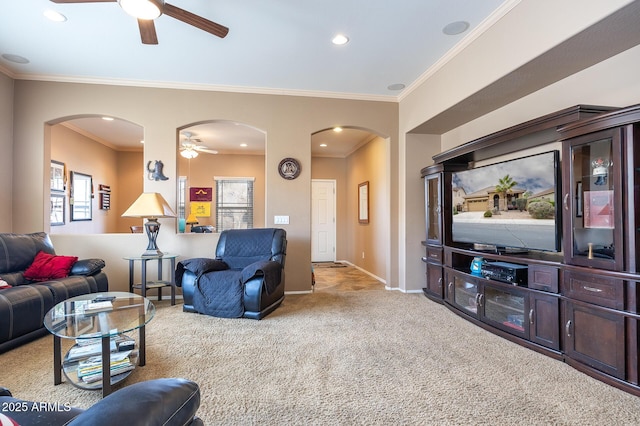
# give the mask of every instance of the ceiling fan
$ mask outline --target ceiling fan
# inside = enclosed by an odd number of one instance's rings
[[[144,44],[158,44],[154,21],[160,15],[164,14],[217,36],[223,39],[228,33],[228,28],[165,2],[164,0],[49,0],[55,3],[63,4],[70,3],[87,3],[110,2],[118,2],[124,11],[137,18],[142,42]]]
[[[208,147],[202,145],[198,145],[202,141],[199,139],[194,139],[193,137],[194,135],[190,132],[181,132],[187,138],[181,143],[180,154],[184,157],[190,159],[197,157],[200,152],[212,154],[218,154],[218,151],[209,149]]]

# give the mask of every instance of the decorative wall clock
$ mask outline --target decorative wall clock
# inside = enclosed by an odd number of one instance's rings
[[[279,163],[278,170],[282,178],[290,180],[297,178],[299,176],[301,169],[299,162],[293,158],[285,158]]]

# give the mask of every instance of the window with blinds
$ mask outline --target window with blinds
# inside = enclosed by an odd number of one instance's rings
[[[253,216],[254,178],[215,177],[216,187],[216,228],[218,233],[228,229],[246,229],[253,228]]]

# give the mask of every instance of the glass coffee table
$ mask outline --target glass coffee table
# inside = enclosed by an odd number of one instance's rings
[[[84,389],[102,389],[103,398],[112,392],[112,386],[124,380],[136,366],[144,366],[146,362],[145,345],[145,325],[154,317],[155,307],[151,301],[139,295],[125,292],[103,292],[82,295],[68,299],[54,306],[44,317],[44,326],[54,335],[54,385],[62,384],[62,373],[75,386]],[[61,338],[75,339],[75,344],[62,359]],[[136,346],[134,340],[125,334],[138,329],[139,338]],[[105,365],[111,365],[106,369],[101,367]]]

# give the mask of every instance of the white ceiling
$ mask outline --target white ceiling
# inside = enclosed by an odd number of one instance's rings
[[[137,23],[114,2],[58,4],[45,0],[0,0],[0,55],[18,55],[29,60],[26,64],[14,63],[0,56],[0,70],[17,79],[87,82],[164,87],[188,88],[396,101],[419,83],[422,76],[450,52],[458,49],[497,19],[520,0],[404,0],[398,3],[387,0],[332,0],[314,1],[282,0],[170,0],[169,3],[230,28],[227,38],[222,39],[167,16],[162,16],[155,21],[159,45],[141,44]],[[105,123],[82,120],[71,124],[118,146],[139,144],[139,135],[132,134],[129,141],[112,140],[114,123],[106,135],[99,130]],[[461,35],[447,36],[442,31],[446,25],[456,21],[468,21],[471,28]],[[49,8],[67,16],[67,21],[60,23],[50,21],[42,15]],[[336,33],[346,34],[351,41],[343,46],[332,45],[331,40]],[[203,141],[214,150],[221,139],[208,141],[203,127]],[[388,90],[392,84],[405,84],[405,90]],[[366,136],[355,132],[355,146]],[[341,134],[342,140],[354,132]]]

